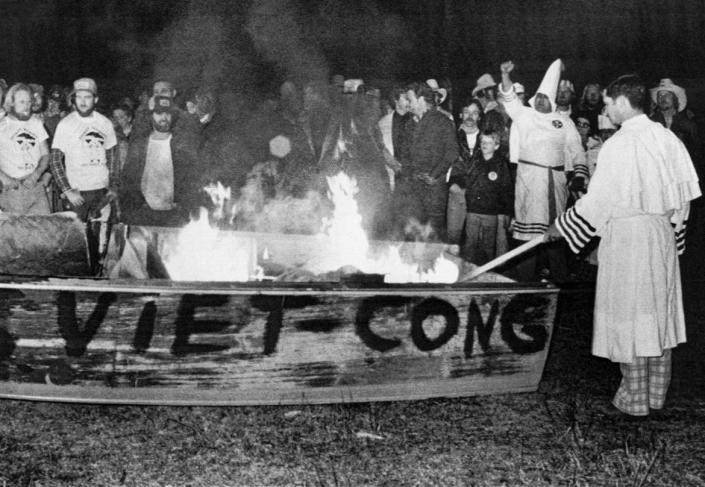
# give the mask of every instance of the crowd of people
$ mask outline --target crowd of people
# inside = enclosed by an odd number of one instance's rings
[[[212,89],[200,88],[179,95],[174,84],[160,79],[137,103],[126,97],[104,114],[96,110],[100,92],[93,78],[78,78],[69,91],[54,85],[45,97],[42,86],[30,84],[1,85],[5,99],[0,117],[0,210],[16,215],[42,215],[69,209],[87,223],[89,250],[94,271],[100,267],[99,231],[109,222],[159,226],[179,226],[187,222],[191,210],[209,204],[203,186],[216,180],[238,192],[254,177],[267,198],[302,196],[311,191],[326,192],[325,177],[343,171],[356,179],[362,224],[373,238],[430,238],[459,245],[465,258],[479,265],[532,238],[547,239],[540,253],[524,257],[515,270],[520,280],[531,281],[546,274],[558,283],[570,280],[567,248],[598,265],[593,353],[621,363],[623,380],[613,402],[618,411],[640,417],[663,407],[671,372],[670,350],[686,339],[677,255],[682,253],[690,203],[701,195],[696,171],[702,160],[700,141],[684,90],[666,78],[650,90],[637,75],[622,76],[603,89],[598,83],[587,83],[577,104],[574,84],[562,78],[563,64],[557,59],[548,69],[534,96],[525,101],[525,87],[511,78],[515,66],[510,60],[499,65],[499,83],[487,72],[455,110],[451,104],[450,87],[433,79],[392,87],[386,97],[360,80],[334,76],[330,83],[282,84],[279,98],[267,100],[256,111],[239,117],[219,108],[223,100]],[[596,258],[594,237],[602,237]]]
[[[266,163],[268,177],[259,179],[266,196],[302,196],[310,190],[325,192],[325,177],[341,170],[356,178],[363,225],[373,238],[395,239],[424,238],[460,245],[464,258],[481,265],[523,241],[542,235],[557,216],[587,192],[602,144],[618,129],[603,112],[602,88],[597,82],[586,83],[578,100],[573,83],[561,78],[564,67],[559,59],[550,66],[534,96],[526,101],[524,85],[512,80],[513,63],[501,64],[499,83],[491,73],[480,75],[474,88],[453,108],[448,81],[439,84],[435,79],[392,87],[384,94],[360,80],[334,76],[329,84],[309,82],[303,87],[285,81],[278,97],[267,100],[255,111],[239,117],[222,110],[215,90],[202,88],[178,93],[173,82],[159,80],[136,100],[126,97],[99,113],[99,91],[94,79],[80,78],[68,89],[53,85],[46,93],[41,85],[17,83],[10,87],[0,83],[4,96],[0,135],[0,209],[4,212],[34,215],[72,209],[83,221],[121,221],[136,225],[183,226],[192,211],[209,203],[201,188],[216,180],[233,189],[236,196],[253,172]],[[676,134],[684,142],[695,162],[700,160],[699,140],[684,90],[665,78],[651,93],[650,116]],[[545,276],[562,283],[572,277],[566,247],[562,243],[549,245],[540,253],[528,256],[516,268],[516,277],[526,281]],[[595,263],[595,254],[588,251],[590,262]]]

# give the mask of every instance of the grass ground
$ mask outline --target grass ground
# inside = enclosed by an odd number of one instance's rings
[[[705,210],[700,209],[699,227],[692,227],[689,249],[682,264],[689,341],[674,352],[674,376],[664,413],[637,423],[603,413],[617,387],[620,377],[617,365],[590,355],[592,293],[585,289],[566,290],[561,299],[551,351],[540,389],[536,393],[408,402],[291,407],[174,408],[158,407],[119,407],[0,401],[0,486],[194,486],[525,486],[559,485],[572,486],[705,486],[705,298],[705,259]]]
[[[705,388],[703,384],[702,332],[695,331],[690,344],[676,350],[676,373],[664,414],[636,423],[603,412],[620,379],[616,365],[589,355],[591,294],[584,291],[567,292],[562,298],[551,355],[538,393],[408,402],[288,407],[221,407],[215,408],[119,407],[0,401],[0,486],[355,486],[364,485],[385,486],[414,485],[445,486],[524,485],[705,486]],[[701,286],[685,286],[690,325],[702,328]]]

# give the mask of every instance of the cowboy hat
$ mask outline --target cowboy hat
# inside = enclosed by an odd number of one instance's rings
[[[439,102],[437,103],[443,103],[443,102],[447,97],[447,91],[445,88],[441,88],[438,83],[435,79],[428,79],[427,81],[426,79],[426,84],[434,91],[440,94],[441,98]]]
[[[476,87],[472,90],[472,95],[475,96],[477,92],[497,85],[493,78],[490,74],[486,73],[477,79],[477,83]]]
[[[657,104],[657,96],[659,91],[668,91],[674,94],[678,101],[678,110],[679,112],[684,110],[687,104],[687,98],[685,90],[681,87],[674,84],[671,79],[665,78],[660,80],[659,85],[650,90],[652,101]]]
[[[343,93],[357,93],[359,88],[364,85],[364,81],[361,79],[346,79],[343,84]]]

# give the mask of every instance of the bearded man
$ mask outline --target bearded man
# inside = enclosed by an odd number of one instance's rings
[[[4,212],[26,215],[38,215],[51,213],[49,203],[42,177],[48,166],[49,152],[47,140],[48,135],[41,121],[32,116],[32,92],[30,87],[24,84],[16,84],[8,90],[3,109],[9,114],[0,121],[0,180],[2,187],[0,194],[0,209]]]
[[[53,140],[50,161],[50,168],[62,197],[64,209],[74,211],[82,221],[88,222],[91,218],[94,223],[87,226],[87,238],[92,271],[98,273],[100,256],[107,243],[107,223],[110,212],[110,202],[116,198],[119,175],[119,163],[117,155],[117,139],[112,122],[106,117],[94,110],[98,99],[97,85],[92,78],[80,78],[74,82],[71,97],[75,110],[61,120],[57,125]]]
[[[171,131],[176,109],[170,97],[156,95],[151,112],[152,130],[150,134],[140,135],[130,143],[121,181],[120,196],[123,212],[123,220],[129,224],[173,227],[182,225],[188,221],[189,212],[197,206],[200,189],[198,182],[203,178],[198,176],[195,155],[198,149],[192,145],[198,140],[191,135],[175,134]]]
[[[100,211],[105,204],[106,196],[113,197],[117,196],[117,186],[119,177],[116,153],[117,139],[112,122],[106,117],[94,110],[98,99],[96,82],[89,78],[81,78],[74,82],[71,96],[75,110],[61,120],[57,126],[52,145],[50,167],[64,199],[65,210],[74,210],[83,221],[87,221],[89,214]]]

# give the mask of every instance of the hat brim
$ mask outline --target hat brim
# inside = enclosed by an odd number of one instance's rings
[[[473,89],[472,94],[474,97],[476,94],[476,93],[485,89],[490,88],[497,86],[496,82],[492,84],[488,84],[478,85]]]
[[[164,113],[169,113],[173,115],[176,112],[175,107],[171,106],[173,107],[167,108],[162,108],[156,109],[156,108],[151,110],[151,113],[155,113],[159,114]]]
[[[674,94],[678,100],[678,112],[682,111],[686,108],[687,102],[687,97],[684,89],[676,85],[664,85],[662,86],[658,86],[650,90],[652,101],[656,104],[658,103],[657,96],[659,91],[666,91],[670,92]]]
[[[446,89],[442,88],[440,88],[436,91],[440,94],[440,99],[439,104],[444,102],[446,99],[448,94]]]
[[[97,95],[97,93],[92,90],[83,88],[79,89],[75,89],[70,92],[70,95],[74,95],[79,92],[88,92],[92,94],[95,98]]]

